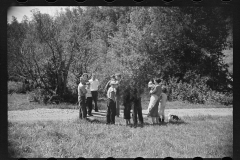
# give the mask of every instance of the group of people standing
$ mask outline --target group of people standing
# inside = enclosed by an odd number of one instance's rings
[[[138,92],[136,88],[132,88],[129,86],[124,88],[124,90],[120,93],[121,87],[121,74],[118,73],[111,76],[111,79],[107,83],[104,89],[106,93],[107,97],[107,105],[106,124],[115,124],[115,116],[120,117],[120,99],[124,100],[122,103],[124,107],[124,118],[126,121],[126,125],[130,125],[131,113],[131,108],[132,110],[133,123],[135,127],[139,120],[141,126],[143,125],[143,121],[141,101],[141,96],[136,92]],[[84,73],[80,79],[80,83],[78,87],[78,98],[80,110],[79,113],[79,118],[84,119],[88,116],[86,115],[92,116],[92,100],[95,104],[95,112],[98,112],[98,108],[97,103],[99,82],[96,78],[96,74],[92,74],[92,78],[88,81],[88,74]],[[148,108],[148,117],[152,117],[153,125],[164,121],[164,111],[166,104],[167,97],[166,94],[166,89],[161,87],[161,79],[155,79],[149,82],[148,87],[150,88],[150,92],[151,96],[150,101]]]
[[[79,118],[81,119],[85,119],[87,117],[87,113],[90,116],[92,116],[92,103],[93,101],[95,105],[94,106],[95,112],[98,112],[98,107],[97,103],[98,99],[98,88],[100,84],[99,83],[98,79],[96,79],[96,76],[93,72],[92,77],[89,81],[88,79],[88,75],[89,74],[85,73],[80,77],[80,82],[78,86],[78,100],[80,108],[79,114]]]
[[[130,125],[131,114],[131,110],[132,108],[132,113],[133,123],[134,127],[136,127],[139,120],[140,125],[143,126],[143,118],[142,114],[141,97],[137,92],[137,88],[131,88],[130,85],[123,87],[121,74],[117,73],[111,76],[111,80],[107,83],[105,87],[105,91],[107,91],[107,99],[108,97],[107,103],[107,107],[106,124],[115,124],[115,116],[119,117],[120,113],[120,103],[122,102],[124,108],[123,111],[123,117],[126,121],[126,125]],[[119,100],[122,99],[122,101]]]
[[[164,118],[165,116],[164,111],[166,106],[167,98],[167,89],[161,85],[161,79],[157,78],[152,80],[148,83],[148,86],[150,90],[150,95],[151,95],[149,104],[148,109],[148,117],[152,117],[152,122],[153,124],[157,124],[161,122],[164,122]]]

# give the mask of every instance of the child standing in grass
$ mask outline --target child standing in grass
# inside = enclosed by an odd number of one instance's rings
[[[159,105],[159,122],[164,122],[165,114],[164,112],[165,110],[167,99],[167,88],[165,87],[162,88],[161,98],[159,99],[161,99]]]
[[[106,114],[107,123],[105,124],[115,124],[116,107],[116,89],[117,83],[115,81],[111,81],[110,85],[112,86],[108,89],[107,95],[108,99],[107,106],[107,116]]]
[[[86,88],[87,91],[86,96],[86,103],[88,110],[88,114],[89,116],[93,116],[92,113],[92,94],[90,88],[90,83],[88,82],[85,84],[87,85]]]

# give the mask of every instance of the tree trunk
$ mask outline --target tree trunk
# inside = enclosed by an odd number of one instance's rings
[[[58,70],[57,75],[57,85],[55,91],[56,94],[60,96],[62,96],[64,93],[64,88],[63,90],[64,86],[64,72],[63,74],[64,70],[64,62],[61,62],[60,66],[61,65]]]

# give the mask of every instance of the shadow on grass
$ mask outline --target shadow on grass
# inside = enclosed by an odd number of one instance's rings
[[[173,125],[185,125],[189,123],[183,121],[179,121],[177,122],[162,122],[158,124],[153,124],[146,122],[144,122],[144,126],[166,126],[170,124]]]
[[[91,123],[102,124],[106,124],[106,121],[102,119],[100,120],[95,118],[93,119],[87,118],[86,121]]]
[[[177,121],[175,122],[168,122],[168,124],[179,125],[183,125],[190,124],[184,121]]]
[[[85,120],[81,119],[76,119],[75,123],[84,123],[99,124],[106,125],[106,118],[104,117],[96,117],[98,118],[92,117],[87,117]],[[109,124],[109,125],[124,126],[126,126],[120,123],[116,123],[114,124]]]
[[[17,145],[12,143],[13,142],[8,142],[8,157],[10,158],[14,158],[23,156],[20,150],[15,147]]]
[[[171,124],[172,125],[183,125],[190,124],[184,121],[170,122],[162,122],[158,124],[154,124],[147,122],[146,121],[148,120],[144,119],[145,120],[142,126],[139,122],[137,125],[135,125],[132,123],[130,125],[127,125],[122,121],[123,119],[120,120],[121,123],[118,123],[119,122],[119,118],[116,118],[115,120],[117,123],[113,124],[117,126],[122,126],[134,128],[141,127],[154,126],[158,127],[159,126],[167,126]],[[74,122],[80,123],[84,122],[85,123],[100,124],[102,124],[106,125],[106,117],[100,117],[90,116],[92,117],[87,117],[86,120],[78,119]],[[131,123],[132,121],[132,120],[131,118]]]

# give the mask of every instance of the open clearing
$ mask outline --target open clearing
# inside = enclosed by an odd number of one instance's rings
[[[106,120],[105,117],[106,113],[105,104],[104,102],[100,108],[100,112],[93,112],[94,117],[89,117],[90,121],[78,120],[79,111],[75,105],[68,105],[64,104],[56,105],[44,105],[27,102],[27,95],[14,95],[9,98],[8,105],[8,144],[9,156],[13,158],[27,157],[28,158],[47,158],[51,157],[66,158],[76,158],[80,157],[97,158],[115,157],[116,158],[132,158],[141,157],[148,158],[153,157],[157,158],[162,157],[182,157],[187,158],[191,157],[222,158],[227,156],[232,158],[233,130],[233,119],[232,121],[233,108],[227,106],[223,107],[214,105],[210,106],[204,105],[192,105],[176,102],[169,102],[168,108],[165,110],[165,114],[171,113],[180,116],[184,122],[175,124],[167,123],[157,126],[151,125],[151,118],[146,117],[146,109],[148,102],[143,105],[144,127],[139,128],[126,127],[122,109],[120,118],[116,118],[116,125],[105,125]]]
[[[26,110],[20,111],[22,110],[12,111],[8,111],[8,120],[11,121],[28,121],[49,120],[73,120],[77,118],[78,118],[79,110],[77,109],[51,109],[42,108],[38,109]],[[233,112],[233,108],[202,108],[198,109],[166,109],[165,112],[166,116],[169,113],[177,115],[181,117],[184,116],[196,116],[201,115],[222,116],[231,116]],[[94,112],[93,110],[93,117],[105,117],[106,113],[106,111],[104,110],[100,110],[100,112]],[[146,110],[143,110],[143,116],[146,116]],[[123,112],[121,109],[121,113],[120,117],[123,117]]]

